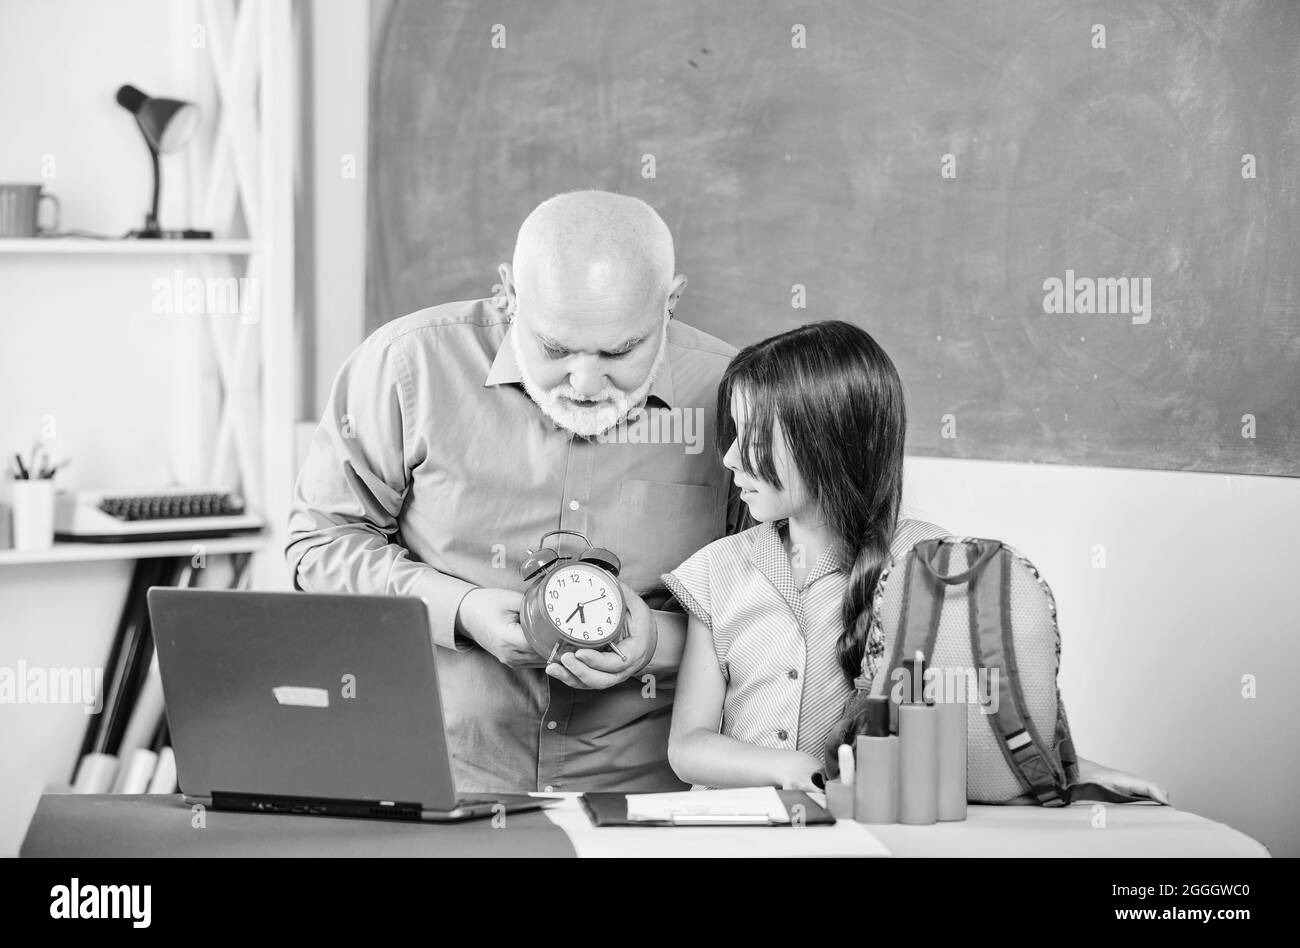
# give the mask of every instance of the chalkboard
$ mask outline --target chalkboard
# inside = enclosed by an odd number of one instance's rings
[[[672,229],[689,286],[678,312],[682,319],[740,346],[807,321],[842,317],[868,328],[894,356],[908,388],[911,454],[1300,476],[1300,4],[1289,2],[1081,2],[1077,0],[873,3],[837,0],[808,4],[739,0],[399,2],[377,28],[372,85],[368,299],[370,326],[440,301],[491,295],[498,262],[509,259],[518,225],[535,204],[559,191],[592,186],[636,194],[655,205]]]

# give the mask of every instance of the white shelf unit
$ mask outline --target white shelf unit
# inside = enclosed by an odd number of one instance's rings
[[[218,240],[120,239],[68,238],[12,238],[0,239],[0,254],[59,255],[119,255],[138,256],[209,255],[246,256],[259,252],[258,245],[249,240],[233,239]]]
[[[260,588],[289,588],[283,554],[294,470],[296,357],[294,323],[295,62],[291,0],[181,0],[170,7],[177,36],[204,37],[198,56],[188,43],[176,43],[173,52],[180,89],[203,109],[204,126],[186,151],[191,222],[222,237],[210,240],[43,238],[0,240],[0,268],[21,265],[19,256],[176,257],[197,277],[247,278],[257,284],[257,315],[211,315],[197,321],[180,358],[192,362],[196,381],[204,364],[216,371],[220,400],[209,410],[198,380],[192,391],[173,393],[193,408],[190,418],[216,420],[197,431],[176,431],[171,434],[212,453],[206,477],[197,477],[195,485],[238,485],[247,504],[261,514],[268,526],[260,537],[112,545],[57,543],[51,550],[34,553],[0,550],[0,566],[188,554],[194,543],[205,543],[208,552],[257,552],[250,570],[253,584]]]
[[[185,540],[141,541],[118,543],[94,543],[56,542],[51,548],[30,551],[0,550],[0,566],[41,565],[39,564],[139,559],[162,557],[190,557],[200,552],[209,555],[261,552],[267,547],[267,537],[263,534],[251,534],[246,536]]]

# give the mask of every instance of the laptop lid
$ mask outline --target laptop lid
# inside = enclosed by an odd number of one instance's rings
[[[188,796],[209,798],[214,792],[410,803],[437,810],[451,810],[456,802],[427,611],[421,599],[406,597],[185,589],[153,587],[148,599],[180,789]]]

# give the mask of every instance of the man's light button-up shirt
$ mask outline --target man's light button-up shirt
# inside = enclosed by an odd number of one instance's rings
[[[607,690],[574,690],[536,668],[513,669],[455,631],[455,617],[464,594],[479,586],[525,591],[517,566],[548,530],[575,530],[620,556],[622,580],[654,609],[678,609],[659,576],[725,532],[742,509],[715,449],[716,388],[734,348],[676,320],[669,323],[665,363],[652,385],[635,430],[630,421],[601,438],[583,439],[555,426],[525,392],[510,337],[510,320],[489,300],[446,303],[394,320],[378,330],[347,358],[334,384],[295,486],[287,555],[296,586],[311,591],[417,596],[427,607],[457,791],[534,791],[547,785],[573,789],[645,791],[683,789],[667,762],[667,738],[676,676],[660,675],[650,689],[637,677]],[[548,538],[563,555],[582,548],[575,537]]]

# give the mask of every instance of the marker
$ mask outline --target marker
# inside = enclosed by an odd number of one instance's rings
[[[841,783],[854,784],[856,771],[853,748],[847,744],[841,744],[838,749],[838,757]]]

